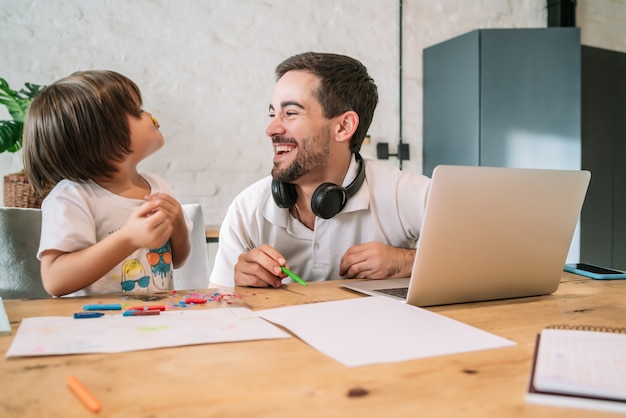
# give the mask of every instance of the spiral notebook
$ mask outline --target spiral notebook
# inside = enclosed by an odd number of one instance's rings
[[[561,326],[544,329],[537,337],[527,392],[525,398],[529,403],[626,413],[626,328],[613,328],[586,326]]]

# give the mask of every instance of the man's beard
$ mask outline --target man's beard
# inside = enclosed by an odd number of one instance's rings
[[[275,180],[287,183],[292,183],[308,171],[305,167],[302,154],[298,153],[296,159],[286,168],[282,170],[279,170],[275,167],[273,167],[271,172],[272,176]]]
[[[327,132],[326,135],[322,134],[324,137],[319,136],[303,142],[303,146],[298,148],[296,157],[290,165],[283,170],[279,170],[275,167],[272,168],[271,174],[274,180],[288,183],[292,183],[314,168],[324,165],[328,161],[330,152],[329,143],[329,136]],[[313,143],[323,144],[322,148],[314,149],[309,145]],[[280,142],[286,142],[295,143],[295,140],[288,141],[280,140]]]

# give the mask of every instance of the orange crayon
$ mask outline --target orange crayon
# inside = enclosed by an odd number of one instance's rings
[[[101,405],[99,401],[75,376],[69,376],[67,380],[67,384],[70,389],[83,403],[88,409],[94,412],[99,412],[101,408]]]

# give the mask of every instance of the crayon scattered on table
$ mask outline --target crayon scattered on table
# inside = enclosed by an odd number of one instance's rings
[[[91,311],[88,311],[84,312],[77,312],[73,314],[74,319],[92,318],[96,318],[104,316],[104,313],[100,312]]]
[[[121,304],[117,303],[113,304],[88,304],[83,306],[83,309],[87,311],[109,310],[120,310],[122,309]]]
[[[101,405],[99,400],[74,376],[70,375],[67,380],[67,384],[70,389],[79,399],[87,408],[93,412],[99,412],[101,409]]]
[[[122,315],[125,316],[149,316],[160,315],[161,310],[125,310]]]

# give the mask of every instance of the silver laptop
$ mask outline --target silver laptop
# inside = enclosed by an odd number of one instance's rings
[[[428,306],[551,294],[557,289],[590,180],[589,171],[458,166],[437,166],[434,171],[421,234],[418,243],[411,279],[348,281],[343,287],[371,295],[384,295],[403,299],[414,306]]]

